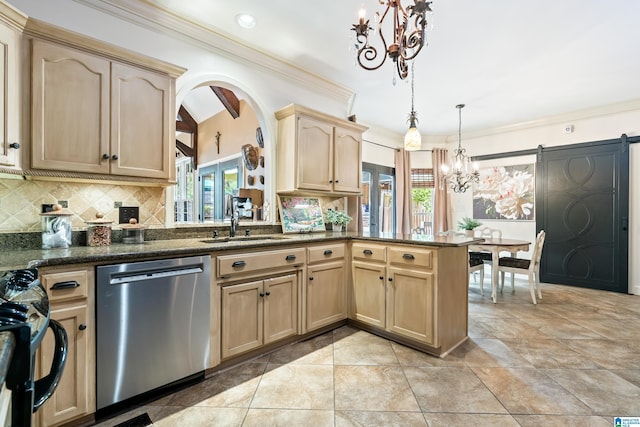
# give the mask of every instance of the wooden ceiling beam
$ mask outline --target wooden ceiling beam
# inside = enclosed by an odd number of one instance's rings
[[[234,93],[230,90],[221,87],[215,86],[210,86],[210,87],[233,118],[236,119],[240,116],[240,104],[239,100]]]

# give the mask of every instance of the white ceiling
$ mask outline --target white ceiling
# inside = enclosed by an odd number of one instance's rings
[[[640,23],[640,1],[630,0],[540,0],[534,1],[512,0],[433,0],[433,29],[429,30],[428,43],[416,61],[415,108],[418,113],[420,131],[424,135],[449,135],[457,133],[458,115],[454,105],[462,103],[467,105],[462,114],[464,132],[510,125],[577,111],[640,99]],[[356,93],[352,110],[360,121],[404,134],[410,103],[410,85],[406,80],[393,83],[394,65],[389,61],[376,71],[366,71],[354,65],[354,54],[349,49],[352,38],[351,25],[356,22],[358,9],[364,4],[369,16],[383,8],[377,0],[327,0],[323,1],[263,0],[147,0],[150,4],[200,24],[348,88]],[[238,26],[234,17],[240,13],[251,13],[258,20],[255,28],[248,30]]]

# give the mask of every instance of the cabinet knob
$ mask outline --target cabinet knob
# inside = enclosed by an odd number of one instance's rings
[[[270,291],[266,291],[265,294],[267,296],[271,295],[270,294]]]
[[[18,149],[20,148],[20,144],[16,142],[12,142],[14,143],[9,144],[9,148]]]
[[[388,280],[389,282],[393,281],[393,278],[389,277]]]
[[[110,158],[109,154],[105,153],[102,155],[102,159],[104,160],[108,160]]]
[[[335,180],[335,183],[339,183],[339,180]]]
[[[84,331],[87,327],[86,324],[80,324],[78,328],[80,331]]]
[[[380,276],[379,278],[380,280],[384,280],[384,276]]]
[[[310,276],[309,279],[310,281],[314,280],[313,276]]]
[[[260,297],[264,297],[265,293],[264,295],[264,292],[260,292],[259,295]]]
[[[111,159],[114,160],[118,160],[118,155],[115,154],[111,156]]]

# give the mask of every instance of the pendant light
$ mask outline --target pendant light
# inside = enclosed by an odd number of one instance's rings
[[[415,151],[421,149],[421,136],[416,126],[416,124],[418,121],[416,112],[414,108],[414,77],[415,79],[414,66],[415,62],[412,62],[411,67],[411,111],[409,114],[409,128],[404,138],[404,146],[405,150],[410,151]]]

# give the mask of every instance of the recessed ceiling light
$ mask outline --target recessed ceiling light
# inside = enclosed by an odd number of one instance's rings
[[[256,23],[255,19],[252,15],[243,13],[235,16],[237,22],[241,27],[249,29],[254,27]]]

